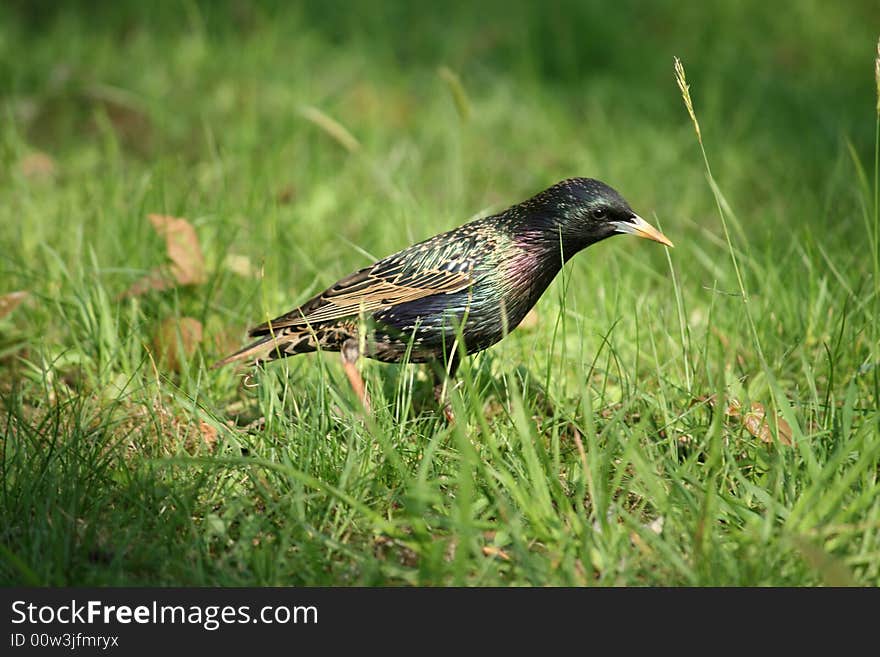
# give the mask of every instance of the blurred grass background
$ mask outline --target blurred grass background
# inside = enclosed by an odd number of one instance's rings
[[[877,90],[873,74],[880,15],[876,2],[719,2],[709,6],[671,2],[454,3],[439,5],[324,1],[295,3],[199,2],[94,3],[7,2],[0,6],[0,238],[2,294],[22,289],[29,297],[0,322],[3,496],[0,505],[3,582],[39,584],[877,584],[880,571],[877,225],[875,155]],[[534,320],[465,368],[458,425],[449,429],[435,418],[427,383],[413,366],[364,365],[378,409],[363,422],[334,355],[297,358],[271,367],[250,389],[235,371],[210,372],[206,365],[240,344],[245,327],[276,315],[368,262],[481,214],[502,209],[565,177],[584,175],[611,183],[677,244],[671,253],[637,240],[612,239],[576,257],[539,304]],[[120,300],[119,295],[166,259],[163,241],[146,219],[149,212],[186,217],[196,229],[208,272],[207,282]],[[715,180],[725,200],[757,334],[751,335],[697,141],[673,77],[673,55],[684,60]],[[726,410],[728,397],[776,411],[780,391],[796,445],[766,444]],[[200,324],[200,340],[174,330],[182,316]]]

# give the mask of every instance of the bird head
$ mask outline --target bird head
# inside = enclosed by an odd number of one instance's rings
[[[555,216],[556,227],[560,232],[564,244],[573,245],[578,250],[619,233],[630,234],[656,241],[667,246],[674,246],[668,238],[638,215],[618,192],[601,181],[587,178],[573,178],[562,181],[538,195],[544,207],[549,207]]]

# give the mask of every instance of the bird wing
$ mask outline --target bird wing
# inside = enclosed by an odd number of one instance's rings
[[[424,268],[415,268],[408,266],[405,260],[392,257],[345,277],[323,292],[292,311],[250,330],[250,336],[264,335],[285,328],[333,321],[372,312],[432,295],[447,294],[463,290],[473,284],[473,261],[450,260]]]

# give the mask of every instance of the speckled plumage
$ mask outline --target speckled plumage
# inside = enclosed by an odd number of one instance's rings
[[[671,245],[666,238],[639,218],[616,191],[595,179],[577,178],[565,180],[500,213],[473,221],[404,249],[346,277],[297,308],[249,331],[249,335],[260,339],[217,364],[247,359],[259,362],[317,350],[343,351],[346,344],[360,343],[359,328],[367,326],[363,355],[385,362],[401,362],[408,350],[410,362],[443,361],[453,356],[457,325],[462,323],[465,352],[472,354],[494,345],[518,325],[570,257],[587,246],[619,232],[630,232]]]

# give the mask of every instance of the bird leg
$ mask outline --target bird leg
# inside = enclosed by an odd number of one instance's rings
[[[443,413],[447,423],[451,425],[455,423],[455,418],[454,411],[449,400],[449,387],[459,366],[459,359],[457,353],[454,352],[445,368],[435,368],[434,373],[434,378],[435,384],[433,390],[436,403],[442,407]]]
[[[344,370],[355,393],[362,404],[366,413],[370,413],[370,401],[369,396],[366,391],[364,382],[360,374],[357,369],[356,364],[360,354],[359,344],[357,338],[348,338],[342,345],[340,351]]]

